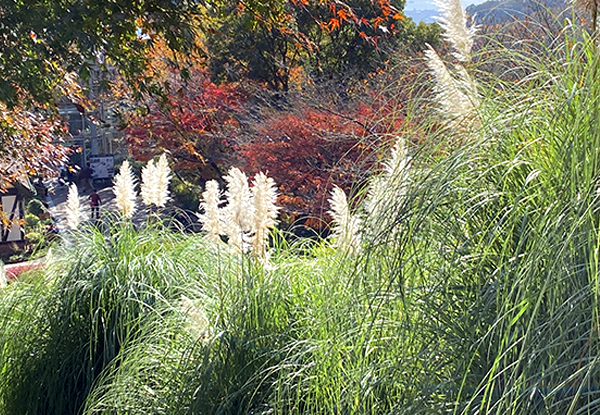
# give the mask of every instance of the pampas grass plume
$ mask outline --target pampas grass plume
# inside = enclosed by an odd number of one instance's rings
[[[391,152],[390,158],[384,162],[384,173],[374,177],[370,181],[369,187],[365,203],[365,209],[370,217],[369,224],[374,220],[378,220],[390,203],[395,204],[399,203],[405,189],[411,163],[404,139],[399,136]]]
[[[402,137],[399,137],[396,142],[392,150],[390,159],[384,164],[386,176],[389,178],[396,174],[404,174],[410,166],[410,157],[409,159],[405,141]]]
[[[442,113],[447,117],[452,119],[461,118],[471,114],[475,108],[472,97],[467,96],[460,88],[460,83],[451,74],[446,66],[437,53],[432,47],[428,45],[428,49],[424,51],[427,61],[428,66],[436,79],[435,88],[437,98],[441,106]]]
[[[168,200],[169,192],[168,188],[171,177],[170,173],[171,173],[165,153],[163,153],[156,164],[154,160],[150,160],[142,170],[142,176],[141,195],[144,204],[148,206],[154,205],[158,207],[164,207]]]
[[[135,212],[136,208],[136,203],[135,180],[133,176],[129,162],[126,159],[121,166],[119,172],[116,177],[114,182],[113,191],[115,195],[115,201],[118,208],[125,218],[131,218]]]
[[[210,324],[203,309],[192,300],[184,295],[181,295],[181,301],[180,312],[186,317],[189,323],[188,326],[188,331],[196,338],[201,339],[210,337]]]
[[[4,263],[0,261],[0,289],[5,288],[7,287],[8,283],[8,277],[7,277],[5,268]]]
[[[153,158],[142,168],[141,175],[141,180],[142,180],[140,192],[143,203],[147,206],[153,205],[154,194],[156,186],[156,168]]]
[[[276,206],[277,192],[274,180],[266,176],[264,173],[260,172],[255,176],[251,190],[254,209],[252,228],[254,235],[252,241],[252,248],[255,255],[261,258],[265,258],[266,254],[268,239],[268,230],[276,225],[276,220],[278,213],[278,207]]]
[[[356,251],[360,249],[360,236],[359,232],[360,222],[358,218],[350,214],[347,198],[344,192],[341,188],[334,186],[329,201],[331,209],[328,213],[332,216],[333,222],[332,235],[334,239],[334,246],[346,250]]]
[[[476,30],[476,26],[467,27],[467,21],[465,13],[460,0],[435,0],[434,3],[439,9],[442,15],[437,20],[444,31],[443,36],[454,48],[453,56],[461,62],[469,62],[470,56],[473,45],[473,40]]]
[[[66,204],[66,215],[67,225],[71,230],[76,230],[80,222],[81,217],[79,196],[77,187],[74,183],[69,186]]]
[[[231,247],[240,252],[246,252],[246,233],[251,230],[254,207],[251,201],[251,194],[249,188],[247,176],[242,171],[237,168],[231,168],[228,173],[224,178],[227,184],[226,196],[228,203],[224,210],[224,214],[225,232],[228,237],[228,242]]]
[[[156,164],[157,180],[157,187],[156,192],[155,203],[157,207],[164,207],[169,197],[169,191],[168,189],[171,178],[171,171],[168,164],[167,158],[165,153],[163,153]]]
[[[202,225],[203,229],[207,234],[207,239],[215,243],[220,242],[220,236],[223,232],[223,221],[221,211],[219,207],[221,196],[218,183],[216,180],[211,180],[206,183],[205,190],[202,194],[202,200],[200,205],[204,212],[204,213],[197,215]]]

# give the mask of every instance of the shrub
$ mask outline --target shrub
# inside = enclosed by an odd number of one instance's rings
[[[27,204],[27,211],[32,214],[38,216],[42,214],[46,211],[46,209],[43,203],[38,199],[31,199]]]
[[[327,200],[333,184],[338,184],[346,189],[365,180],[369,169],[376,157],[375,136],[369,131],[367,119],[373,115],[372,109],[363,106],[354,113],[338,114],[306,108],[292,112],[271,114],[260,127],[253,141],[243,145],[240,151],[249,173],[267,172],[275,180],[280,196],[278,200],[284,210],[289,222],[293,222],[299,218],[313,217],[325,221],[324,214],[327,210]],[[320,223],[318,219],[310,223]]]
[[[39,217],[32,213],[29,213],[25,215],[23,219],[26,227],[29,229],[36,229],[40,226],[40,221]]]
[[[199,196],[202,192],[200,186],[191,183],[183,180],[175,176],[171,182],[171,193],[177,205],[181,208],[190,211],[198,211],[199,203]]]
[[[30,232],[25,234],[25,240],[30,246],[34,247],[38,245],[43,241],[44,237],[41,233],[37,232]]]

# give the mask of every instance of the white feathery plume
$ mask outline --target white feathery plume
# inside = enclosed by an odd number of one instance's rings
[[[385,210],[384,203],[387,200],[386,195],[386,189],[389,192],[388,188],[389,184],[388,178],[384,176],[373,176],[370,180],[368,191],[364,206],[369,217],[368,221],[370,225],[373,221],[377,221],[381,217],[381,213]]]
[[[360,248],[360,236],[359,232],[360,222],[359,218],[350,214],[347,198],[344,192],[341,188],[334,186],[329,201],[331,208],[329,212],[332,217],[333,221],[332,235],[334,239],[334,246],[345,250],[358,251]]]
[[[131,218],[135,212],[136,208],[136,203],[135,180],[133,176],[129,162],[126,159],[121,166],[119,172],[115,178],[113,189],[115,196],[115,201],[118,208],[125,218]]]
[[[207,239],[215,243],[220,242],[220,236],[223,232],[223,220],[219,206],[221,199],[221,194],[217,180],[211,180],[206,183],[205,190],[202,194],[202,200],[200,205],[204,212],[204,213],[197,215],[202,225],[203,230],[207,233]]]
[[[156,164],[157,182],[157,188],[155,194],[155,203],[157,207],[164,207],[169,197],[169,191],[168,189],[171,178],[171,172],[170,168],[168,164],[167,158],[165,153],[163,153]]]
[[[467,21],[465,13],[460,0],[435,0],[434,3],[439,9],[441,16],[437,18],[440,25],[444,31],[443,36],[453,46],[454,50],[453,55],[461,62],[469,62],[470,56],[473,45],[473,39],[477,29],[475,26],[467,27]]]
[[[475,108],[479,108],[479,103],[477,89],[477,84],[471,76],[467,71],[462,65],[456,65],[455,70],[458,77],[458,82],[460,87],[464,92],[466,96],[470,99],[472,104]]]
[[[142,183],[141,185],[140,192],[142,199],[143,203],[147,206],[153,205],[154,194],[156,187],[156,168],[153,158],[142,168],[141,175],[141,179]]]
[[[187,317],[189,323],[188,328],[189,332],[195,337],[201,339],[210,337],[211,331],[209,322],[202,308],[189,298],[182,294],[181,301],[180,312]]]
[[[254,213],[254,208],[251,199],[251,194],[249,189],[247,176],[242,171],[237,168],[231,168],[228,173],[224,178],[227,184],[227,189],[225,193],[227,197],[228,203],[224,210],[225,233],[228,237],[228,243],[231,247],[240,252],[246,252],[248,247],[246,242],[247,234],[251,230],[252,220]]]
[[[368,235],[377,237],[381,231],[385,231],[387,227],[387,223],[392,216],[392,212],[397,211],[398,206],[402,203],[409,183],[411,162],[406,146],[405,140],[399,136],[391,152],[390,158],[384,162],[384,170],[382,174],[371,178],[364,206],[367,214],[365,225],[365,231]]]
[[[398,138],[392,150],[390,159],[384,163],[385,173],[389,179],[396,174],[403,174],[410,166],[410,158],[409,158],[406,146],[405,141],[402,137],[398,137]]]
[[[252,244],[253,253],[260,258],[266,258],[267,245],[268,241],[268,229],[275,227],[279,208],[276,206],[277,194],[276,186],[274,180],[266,176],[264,173],[260,172],[255,176],[251,190],[254,209],[252,228],[253,233]]]
[[[80,203],[77,187],[75,183],[74,183],[69,186],[66,204],[66,218],[68,227],[73,230],[76,230],[81,220]]]
[[[141,195],[144,204],[148,206],[154,205],[158,207],[164,207],[168,199],[169,192],[168,188],[171,177],[170,174],[171,173],[165,153],[163,153],[156,164],[154,160],[150,160],[142,170],[142,176]]]
[[[467,82],[464,78],[466,71],[459,71],[461,80],[455,79],[437,53],[432,47],[428,45],[428,49],[424,51],[427,61],[429,67],[436,80],[435,87],[437,98],[441,106],[442,113],[447,117],[460,123],[464,117],[472,116],[478,105],[476,96],[473,95],[475,86],[474,82]],[[469,92],[469,96],[464,92],[465,86]]]
[[[404,139],[399,136],[391,152],[390,158],[384,162],[384,170],[383,174],[372,178],[369,187],[365,203],[365,209],[373,221],[378,219],[384,211],[389,202],[396,204],[401,202],[397,199],[403,196],[410,166],[410,161]]]

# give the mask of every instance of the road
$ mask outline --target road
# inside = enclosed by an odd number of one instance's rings
[[[68,185],[61,185],[56,179],[46,183],[48,189],[47,200],[50,213],[55,222],[55,226],[58,228],[59,232],[67,228],[66,219],[66,204],[68,189]],[[117,210],[114,199],[114,194],[111,186],[109,182],[106,186],[95,186],[102,202],[100,209],[100,215],[104,212],[113,211]],[[89,204],[89,196],[92,190],[80,187],[78,189],[83,222],[90,219],[91,211]]]

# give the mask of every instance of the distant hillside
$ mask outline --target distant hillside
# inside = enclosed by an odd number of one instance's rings
[[[491,0],[480,4],[468,6],[466,10],[469,15],[474,16],[476,24],[489,23],[503,23],[517,19],[521,20],[526,16],[533,16],[551,8],[554,15],[563,11],[569,6],[565,0],[542,0],[538,1],[530,0]]]
[[[517,19],[521,20],[526,16],[533,16],[545,10],[552,10],[553,14],[558,14],[563,11],[568,7],[568,0],[491,0],[483,3],[471,5],[466,8],[468,15],[474,16],[476,24],[491,23],[505,23]],[[438,9],[428,8],[426,9],[406,9],[405,14],[417,23],[421,21],[428,23],[434,23],[439,13]],[[431,7],[429,3],[422,4]]]

